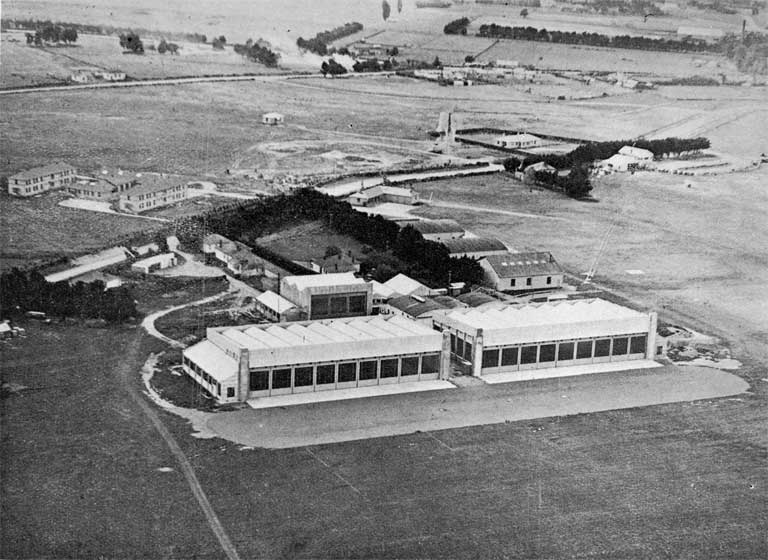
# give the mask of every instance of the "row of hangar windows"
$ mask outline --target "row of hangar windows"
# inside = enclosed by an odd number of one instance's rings
[[[310,387],[333,388],[335,384],[363,382],[367,381],[374,385],[376,381],[390,378],[393,382],[405,377],[415,381],[419,375],[430,376],[438,374],[440,365],[440,353],[375,359],[355,361],[284,366],[267,369],[257,369],[250,372],[249,388],[251,392],[258,392],[301,387]]]
[[[359,295],[315,295],[311,296],[311,314],[313,318],[332,317],[338,317],[348,315],[358,315],[365,314],[367,310],[366,307],[367,299],[365,294]]]
[[[216,396],[221,396],[221,391],[222,387],[220,383],[212,377],[202,368],[185,356],[184,355],[182,363],[195,373],[199,378],[211,387],[211,393],[215,392]],[[234,396],[234,389],[232,389],[232,394],[227,396],[231,397]]]
[[[646,353],[647,335],[642,334],[637,335],[553,342],[547,342],[536,344],[501,347],[483,349],[482,358],[482,368],[491,368],[575,360],[615,357],[642,354]],[[456,356],[472,362],[472,343],[451,334],[451,352]]]

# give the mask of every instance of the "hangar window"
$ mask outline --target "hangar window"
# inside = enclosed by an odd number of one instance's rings
[[[272,389],[282,389],[291,387],[291,368],[285,369],[277,369],[273,370],[272,375]]]
[[[261,391],[269,389],[269,370],[250,371],[249,389],[252,391]]]
[[[312,316],[324,316],[328,315],[329,311],[329,302],[327,296],[312,296],[311,301],[311,312]]]
[[[501,366],[506,366],[517,365],[518,361],[518,347],[511,347],[507,348],[504,348],[501,353]]]
[[[555,362],[556,344],[545,344],[540,346],[539,357],[539,362]]]
[[[317,384],[331,384],[335,382],[335,364],[327,364],[323,365],[317,365]]]
[[[386,378],[397,377],[398,373],[398,359],[394,358],[395,359],[381,359],[381,378]]]
[[[529,364],[536,363],[537,355],[537,346],[525,346],[521,348],[520,364]]]
[[[526,280],[526,284],[527,286],[531,286],[532,284],[532,278],[527,278]]]
[[[228,387],[227,390],[227,398],[234,398],[235,396],[235,391],[234,387]]]
[[[367,380],[376,379],[377,375],[377,361],[361,361],[360,364],[360,380]]]
[[[296,387],[311,386],[313,383],[313,367],[309,366],[303,367],[296,367],[294,371],[294,384]]]
[[[471,361],[472,359],[472,346],[469,342],[465,341],[464,346],[464,353],[463,355],[465,360]]]
[[[401,376],[418,375],[419,357],[404,357],[401,361]]]
[[[347,311],[347,297],[332,297],[330,300],[330,310],[332,314],[337,315],[345,314]]]
[[[484,350],[482,358],[482,368],[493,368],[498,367],[499,359],[499,349],[491,349],[489,350]]]
[[[594,357],[605,357],[610,355],[611,339],[596,339],[595,344]]]
[[[635,336],[631,337],[630,346],[630,354],[645,353],[647,341],[646,335],[639,336]]]
[[[572,360],[574,357],[574,350],[575,346],[573,342],[566,342],[564,343],[560,343],[558,349],[558,360]]]
[[[613,339],[613,355],[623,355],[627,354],[628,348],[628,337],[619,337]]]
[[[349,313],[365,313],[366,309],[366,296],[349,296]]]
[[[455,354],[460,357],[464,355],[464,343],[463,339],[457,337],[456,341],[456,345]]]
[[[592,357],[592,340],[586,340],[584,341],[579,341],[577,345],[577,359],[584,359]]]
[[[452,353],[456,353],[457,343],[457,339],[455,335],[456,334],[451,333],[450,335],[451,351]]]
[[[422,374],[433,374],[439,372],[439,368],[440,354],[431,354],[422,356],[421,371]]]
[[[338,382],[352,382],[356,381],[356,363],[352,362],[338,364]]]

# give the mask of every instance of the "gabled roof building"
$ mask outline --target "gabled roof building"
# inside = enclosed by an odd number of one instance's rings
[[[563,282],[563,273],[562,269],[549,252],[523,252],[517,253],[507,252],[505,253],[489,255],[481,259],[479,263],[483,270],[486,281],[492,285],[494,289],[501,291],[527,291],[560,288]]]
[[[473,238],[466,237],[459,239],[449,239],[442,242],[448,250],[451,257],[456,258],[465,257],[477,259],[491,255],[508,253],[510,251],[505,244],[496,238],[472,237]]]

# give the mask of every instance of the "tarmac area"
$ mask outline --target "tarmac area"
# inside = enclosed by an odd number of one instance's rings
[[[749,384],[733,374],[710,368],[691,366],[683,368],[672,365],[657,368],[490,385],[479,382],[450,391],[432,391],[264,409],[248,409],[210,414],[205,422],[205,432],[248,447],[289,448],[357,440],[463,427],[639,407],[677,402],[697,401],[741,394],[748,390]]]

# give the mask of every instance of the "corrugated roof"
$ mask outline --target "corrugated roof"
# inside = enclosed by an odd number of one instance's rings
[[[464,228],[459,225],[455,220],[446,219],[444,220],[440,220],[420,221],[408,224],[418,231],[423,234],[465,232]]]
[[[438,310],[453,309],[459,307],[463,307],[462,303],[448,296],[440,296],[416,299],[410,296],[399,296],[391,299],[387,304],[404,312],[413,317],[418,318],[427,313]]]
[[[74,167],[66,163],[58,162],[25,170],[11,176],[9,179],[16,179],[25,180],[62,172],[67,171],[75,172],[77,170]]]
[[[287,311],[296,307],[293,303],[279,295],[271,291],[266,291],[255,299],[268,308],[276,312],[281,313]]]
[[[440,242],[448,249],[450,254],[459,254],[480,252],[493,251],[509,251],[504,243],[495,238],[475,237],[477,238],[469,238],[449,239]]]
[[[184,352],[185,355],[204,370],[216,380],[221,383],[228,381],[237,376],[238,372],[238,364],[235,360],[214,344],[206,339],[188,348]]]
[[[470,292],[465,294],[461,294],[455,298],[470,307],[477,307],[489,303],[500,303],[499,300],[487,294],[480,292]]]
[[[420,291],[426,293],[431,290],[430,288],[419,282],[401,273],[387,281],[383,285],[389,288],[398,294],[409,295]]]
[[[374,297],[384,299],[392,297],[396,294],[395,290],[385,284],[379,282],[371,279],[370,283],[372,287],[372,292]]]
[[[531,276],[562,273],[562,269],[549,252],[528,252],[526,253],[511,253],[490,255],[483,258],[500,278],[516,278],[522,276]]]
[[[367,284],[363,279],[355,277],[353,272],[344,272],[342,273],[318,274],[311,275],[291,276],[283,278],[283,281],[294,286],[299,290],[316,287],[329,287],[341,285],[345,286],[352,285],[358,285],[367,286]]]

